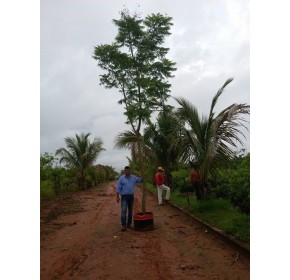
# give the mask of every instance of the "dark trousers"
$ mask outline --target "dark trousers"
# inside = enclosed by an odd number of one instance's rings
[[[196,195],[197,199],[197,200],[201,200],[203,197],[203,188],[201,183],[199,182],[195,182],[191,184],[193,185],[192,186]]]
[[[127,226],[132,224],[133,207],[134,201],[134,195],[122,195],[121,198],[121,222],[122,226]],[[128,211],[128,217],[127,214],[127,209]]]

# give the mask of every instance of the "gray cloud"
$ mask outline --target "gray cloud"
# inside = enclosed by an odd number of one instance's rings
[[[112,22],[112,18],[119,18],[119,12],[125,5],[132,11],[136,11],[145,16],[153,12],[166,13],[173,18],[172,34],[165,43],[170,48],[169,57],[177,63],[177,70],[172,81],[172,96],[181,96],[186,98],[196,105],[201,112],[207,113],[213,96],[229,77],[235,77],[234,81],[226,88],[216,107],[217,111],[233,103],[250,103],[249,38],[249,1],[234,1],[226,0],[204,1],[193,1],[189,0],[178,2],[173,0],[163,1],[159,0],[133,1],[107,0],[109,1],[41,0],[41,7],[41,125],[41,153],[47,152],[54,153],[56,149],[65,145],[64,138],[73,136],[82,132],[91,132],[92,137],[102,137],[106,149],[97,160],[98,163],[115,166],[118,171],[127,164],[126,156],[130,156],[129,151],[114,149],[114,138],[120,132],[131,128],[124,124],[125,120],[122,106],[116,103],[121,98],[117,90],[107,90],[98,84],[101,71],[92,57],[94,46],[101,44],[113,42],[117,31]],[[246,144],[249,151],[249,132],[247,138]],[[176,105],[172,97],[169,102]]]

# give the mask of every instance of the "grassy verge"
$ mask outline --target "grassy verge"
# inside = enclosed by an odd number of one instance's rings
[[[250,218],[248,215],[240,213],[237,209],[236,210],[228,200],[220,199],[214,199],[202,201],[197,201],[195,197],[190,193],[189,200],[189,206],[188,204],[187,193],[183,194],[178,191],[174,191],[176,192],[171,193],[170,201],[174,204],[184,209],[193,215],[207,223],[224,231],[229,234],[233,235],[238,239],[249,244],[250,240]],[[147,189],[157,195],[157,188],[147,182]]]
[[[55,187],[54,189],[54,184],[50,181],[41,181],[40,184],[40,197],[42,201],[51,201],[55,199],[57,197]],[[61,185],[58,193],[60,195],[66,194],[70,194],[74,193],[78,191],[78,189],[76,185],[68,185],[70,186]]]

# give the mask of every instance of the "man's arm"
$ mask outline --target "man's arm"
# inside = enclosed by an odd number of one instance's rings
[[[119,193],[116,193],[116,200],[118,204],[120,200],[120,197]]]
[[[139,177],[141,178],[135,177],[137,178],[136,183],[142,183],[144,181],[143,178]]]
[[[120,200],[121,185],[121,181],[122,177],[120,177],[118,181],[117,187],[116,190],[116,200],[118,204]]]

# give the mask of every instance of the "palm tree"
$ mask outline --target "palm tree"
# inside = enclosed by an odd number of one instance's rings
[[[147,173],[145,169],[151,163],[156,161],[155,155],[153,154],[151,150],[146,144],[144,140],[144,136],[143,136],[137,131],[133,129],[132,131],[127,130],[127,131],[118,134],[115,139],[115,146],[118,148],[125,148],[131,150],[131,159],[128,160],[135,166],[140,170],[142,178],[147,178]],[[146,213],[146,183],[144,180],[143,184],[142,207],[142,213]]]
[[[76,138],[72,138],[68,137],[65,140],[67,148],[61,148],[56,151],[56,155],[61,155],[60,163],[64,162],[67,166],[76,170],[76,175],[79,181],[79,185],[80,189],[85,189],[85,174],[86,170],[93,165],[95,161],[98,157],[101,151],[106,150],[102,147],[103,141],[99,138],[95,138],[91,143],[89,139],[90,133],[84,134],[82,133],[80,136],[76,134]]]
[[[147,175],[155,171],[158,165],[164,166],[166,173],[166,177],[169,178],[170,169],[177,163],[179,148],[172,145],[172,140],[177,136],[175,132],[179,122],[176,115],[171,110],[165,109],[159,113],[156,124],[150,122],[144,130],[144,135],[138,137],[134,131],[126,131],[118,134],[115,140],[115,146],[118,148],[125,148],[131,150],[131,159],[128,159],[131,165],[136,167],[140,166],[140,159],[138,156],[138,142],[143,142],[141,156],[146,169]]]
[[[180,123],[177,115],[171,110],[165,109],[159,113],[155,124],[151,123],[145,128],[144,133],[144,137],[146,145],[150,148],[152,153],[155,155],[156,161],[158,166],[163,166],[165,170],[165,174],[168,179],[170,175],[170,170],[176,166],[178,160],[179,150],[179,146],[173,146],[172,143],[174,139],[179,136],[177,127],[178,128]],[[170,180],[166,183],[170,185]]]
[[[200,117],[196,107],[184,98],[175,98],[181,107],[177,110],[181,120],[185,122],[180,128],[180,137],[175,141],[175,145],[182,147],[182,161],[190,163],[194,167],[199,168],[201,175],[203,184],[207,184],[207,179],[210,172],[215,172],[218,164],[231,159],[235,154],[233,149],[237,147],[237,143],[243,144],[241,136],[245,137],[240,128],[245,127],[244,122],[246,122],[244,115],[249,114],[250,106],[246,104],[233,104],[229,106],[216,115],[214,109],[218,99],[227,85],[234,80],[230,77],[212,99],[209,115]]]

